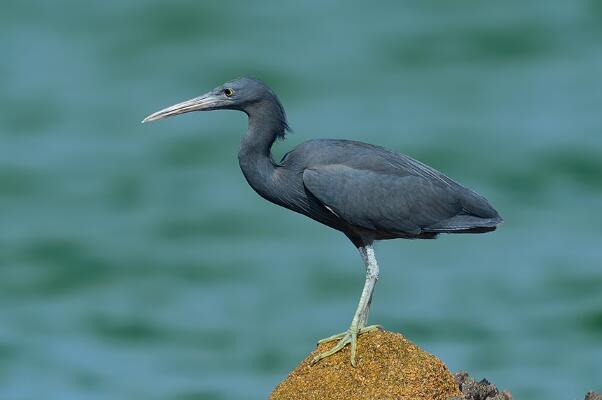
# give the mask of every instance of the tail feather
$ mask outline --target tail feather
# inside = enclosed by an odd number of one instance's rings
[[[437,223],[422,229],[425,232],[448,233],[478,233],[487,232],[495,230],[497,226],[503,222],[502,218],[499,215],[491,218],[482,218],[474,215],[460,214],[449,219]]]

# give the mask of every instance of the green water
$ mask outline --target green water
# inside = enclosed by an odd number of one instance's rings
[[[276,147],[277,155],[303,140],[320,137],[347,138],[376,143],[421,159],[487,196],[507,221],[498,232],[484,235],[445,236],[436,241],[388,241],[376,248],[382,269],[370,320],[403,334],[446,361],[452,370],[465,369],[511,390],[519,399],[577,399],[590,389],[602,390],[602,116],[602,5],[598,0],[474,2],[406,1],[358,2],[196,1],[4,1],[0,21],[0,400],[36,399],[262,399],[314,346],[316,340],[347,328],[364,280],[360,258],[342,235],[262,200],[248,187],[237,166],[236,152],[247,122],[244,115],[231,112],[199,113],[142,126],[138,122],[152,111],[197,95],[239,75],[253,75],[266,81],[280,94],[295,133]]]

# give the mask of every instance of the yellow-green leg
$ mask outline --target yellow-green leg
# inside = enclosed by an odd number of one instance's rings
[[[313,365],[322,359],[336,353],[342,349],[349,343],[351,346],[351,363],[355,368],[356,362],[357,336],[364,333],[377,329],[382,329],[379,325],[366,326],[369,310],[371,304],[374,287],[379,275],[379,268],[374,253],[373,245],[368,245],[358,248],[366,266],[366,279],[359,303],[350,326],[346,332],[340,333],[321,340],[317,343],[323,343],[338,340],[338,343],[330,350],[320,353],[312,361]]]

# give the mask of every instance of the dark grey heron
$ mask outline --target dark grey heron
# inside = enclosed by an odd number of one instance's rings
[[[434,239],[439,233],[481,233],[495,230],[503,220],[485,198],[432,168],[409,157],[371,144],[348,140],[317,139],[304,142],[289,152],[277,163],[271,156],[271,148],[276,139],[282,139],[289,128],[283,106],[272,90],[261,81],[250,78],[240,78],[226,83],[201,96],[166,108],[148,116],[142,122],[152,121],[186,112],[225,109],[242,111],[248,115],[248,129],[242,140],[238,156],[241,169],[249,185],[262,197],[271,202],[304,215],[344,233],[358,249],[366,268],[365,282],[359,303],[348,330],[320,341],[320,343],[338,340],[337,345],[313,358],[314,363],[343,349],[347,344],[351,344],[351,364],[355,366],[357,335],[380,328],[376,325],[368,326],[367,321],[375,284],[379,276],[379,269],[372,244],[377,240],[400,238],[409,239]]]

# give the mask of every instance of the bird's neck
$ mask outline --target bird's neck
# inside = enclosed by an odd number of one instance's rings
[[[239,152],[239,159],[242,161],[258,161],[265,158],[271,159],[271,148],[277,136],[277,131],[274,123],[268,120],[256,120],[253,116],[249,116],[249,123],[247,131],[242,140]]]
[[[264,109],[252,110],[255,112],[247,112],[249,122],[247,131],[242,140],[238,156],[241,169],[248,182],[260,195],[265,196],[262,192],[266,191],[273,182],[275,172],[277,168],[272,158],[271,152],[271,148],[279,133],[282,133],[282,121],[272,116],[269,109],[269,104]]]

